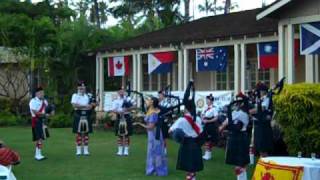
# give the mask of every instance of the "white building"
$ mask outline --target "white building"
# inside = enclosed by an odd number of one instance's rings
[[[294,39],[300,39],[300,25],[305,23],[316,22],[320,22],[320,0],[279,0],[265,8],[203,18],[187,23],[144,34],[120,43],[110,45],[100,49],[96,55],[96,88],[102,100],[104,93],[104,78],[109,78],[104,76],[104,66],[108,57],[121,56],[130,56],[132,61],[130,66],[131,74],[127,77],[122,77],[123,83],[129,78],[133,85],[133,89],[140,91],[156,91],[168,84],[172,84],[173,90],[184,90],[190,78],[194,79],[197,90],[204,91],[232,90],[235,92],[244,91],[250,89],[259,81],[263,81],[271,85],[283,77],[286,77],[287,83],[291,84],[300,82],[319,83],[319,62],[318,55],[299,55],[295,64]],[[196,72],[195,67],[195,49],[209,47],[217,47],[220,46],[228,46],[228,64],[226,72]],[[164,75],[148,75],[147,54],[155,52],[164,52],[166,51],[175,51],[177,60],[174,63],[172,72]],[[258,42],[278,41],[279,53],[278,69],[262,70],[258,70],[257,44]],[[98,109],[102,110],[103,106]]]

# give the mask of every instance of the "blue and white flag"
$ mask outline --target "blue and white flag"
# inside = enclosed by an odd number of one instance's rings
[[[315,23],[311,23],[301,24],[300,29],[300,38],[301,40],[300,51],[302,55],[315,54],[320,54],[320,22],[313,22]]]
[[[225,47],[216,47],[212,48],[206,48],[196,49],[196,70],[197,72],[202,71],[226,71],[227,63],[227,48]]]

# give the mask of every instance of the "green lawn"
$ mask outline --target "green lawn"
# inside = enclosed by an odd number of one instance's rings
[[[59,179],[70,180],[123,180],[155,180],[159,179],[178,180],[184,179],[185,174],[181,171],[177,171],[175,168],[178,146],[175,142],[169,140],[168,148],[169,176],[165,177],[149,177],[144,175],[147,139],[146,135],[134,135],[131,140],[130,157],[119,157],[115,155],[116,151],[115,137],[112,132],[98,131],[91,135],[90,140],[90,148],[91,156],[87,157],[75,157],[75,149],[74,136],[71,132],[71,129],[50,129],[51,137],[44,143],[44,153],[48,158],[47,160],[38,162],[33,159],[34,153],[34,146],[31,140],[31,128],[9,127],[11,128],[0,128],[0,139],[2,139],[12,148],[20,153],[22,160],[21,164],[14,168],[14,172],[18,180],[55,180]],[[221,149],[214,149],[214,159],[206,162],[204,171],[198,173],[198,179],[203,180],[230,180],[235,179],[232,166],[225,165],[224,160],[224,151]],[[249,173],[251,176],[252,166]]]

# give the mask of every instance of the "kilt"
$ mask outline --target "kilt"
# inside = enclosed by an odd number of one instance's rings
[[[131,115],[127,114],[125,114],[124,117],[126,121],[127,125],[127,126],[128,135],[126,136],[131,136],[133,132],[132,118]],[[115,123],[115,136],[119,136],[118,132],[119,130],[120,119],[120,115],[117,115],[117,119]]]
[[[179,170],[182,170],[188,172],[197,172],[203,170],[203,166],[202,153],[201,147],[198,142],[197,138],[191,138],[185,137],[183,141],[180,145],[177,162],[177,166],[175,167]]]
[[[164,121],[161,127],[163,138],[163,139],[167,139],[169,136],[169,132],[168,134],[169,128],[168,122],[166,122]]]
[[[226,157],[225,161],[227,165],[228,164],[242,167],[247,165],[250,161],[249,154],[249,140],[246,132],[236,132],[232,131],[228,133],[228,136],[226,150]]]
[[[270,121],[256,121],[254,125],[254,142],[255,150],[258,152],[264,152],[271,153],[273,150],[273,134],[271,125]]]
[[[73,133],[78,133],[78,131],[80,119],[81,116],[87,116],[88,126],[88,127],[89,132],[87,133],[92,133],[93,131],[92,125],[92,121],[89,115],[90,115],[90,111],[89,110],[85,111],[85,114],[83,115],[81,115],[81,110],[76,110],[75,112],[74,110],[74,114],[73,129]]]
[[[35,122],[34,126],[32,128],[32,139],[33,141],[37,141],[41,139],[44,140],[45,140],[45,139],[50,137],[49,133],[48,128],[44,128],[44,118],[38,118]]]
[[[203,134],[204,132],[204,137],[206,141],[212,142],[213,144],[217,144],[219,140],[219,134],[218,129],[219,125],[218,122],[211,122],[213,123],[209,123],[205,124]]]

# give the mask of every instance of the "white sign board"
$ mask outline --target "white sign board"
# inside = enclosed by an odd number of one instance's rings
[[[214,106],[219,107],[217,108],[222,109],[223,107],[231,102],[233,91],[197,91],[196,94],[195,98],[195,102],[197,107],[197,111],[203,111],[206,106],[206,98],[209,94],[213,95],[215,100],[214,102]],[[104,101],[104,111],[108,111],[111,110],[112,106],[112,101],[117,98],[117,92],[105,92]],[[146,91],[142,93],[147,96],[153,96],[157,97],[158,96],[158,92],[154,91]],[[172,95],[179,96],[182,101],[184,94],[184,92],[183,91],[171,91]]]

